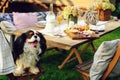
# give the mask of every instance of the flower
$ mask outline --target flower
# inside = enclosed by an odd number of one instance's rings
[[[79,7],[75,6],[68,6],[64,8],[62,12],[63,17],[65,18],[63,19],[68,19],[69,15],[72,14],[74,16],[78,16],[83,14],[83,13],[80,9]]]
[[[115,9],[115,6],[109,2],[107,3],[108,2],[103,2],[101,6],[103,10],[110,9],[112,11],[116,10]]]
[[[63,17],[66,19],[68,19],[68,17],[71,13],[71,11],[72,11],[70,6],[66,7],[65,7],[62,12]]]
[[[111,4],[109,0],[95,0],[95,1],[90,7],[90,9],[97,10],[104,9],[102,10],[110,9],[112,11],[116,10],[115,9],[115,7],[112,3]]]

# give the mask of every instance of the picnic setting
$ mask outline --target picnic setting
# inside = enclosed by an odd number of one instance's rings
[[[0,0],[0,80],[120,80],[120,23],[120,0]]]

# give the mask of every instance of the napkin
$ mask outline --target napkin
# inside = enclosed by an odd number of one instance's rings
[[[39,30],[39,32],[41,32],[43,34],[51,36],[55,36],[62,37],[66,36],[66,33],[64,31],[68,26],[68,24],[67,24],[63,23],[65,24],[60,24],[55,26],[55,27],[52,28],[52,31],[47,32],[49,31],[46,29]]]

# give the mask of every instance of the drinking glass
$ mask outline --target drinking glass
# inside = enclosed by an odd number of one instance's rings
[[[62,14],[60,13],[62,12],[58,12],[57,17],[57,22],[60,24],[62,22],[63,18]]]

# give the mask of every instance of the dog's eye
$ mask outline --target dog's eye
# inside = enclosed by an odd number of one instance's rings
[[[33,35],[34,33],[33,32],[29,32],[29,35]]]

